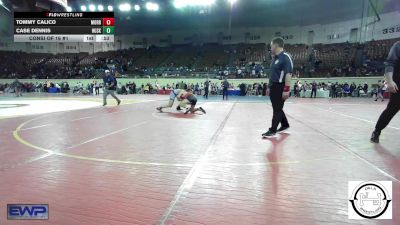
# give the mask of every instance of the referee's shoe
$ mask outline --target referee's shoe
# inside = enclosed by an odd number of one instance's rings
[[[276,132],[274,132],[270,130],[269,130],[261,135],[263,136],[261,137],[272,137],[276,135]]]
[[[261,135],[263,136],[261,137],[271,137],[276,135],[276,133],[279,133],[284,131],[290,128],[288,127],[290,126],[283,127],[285,126],[281,126],[277,131],[278,132],[274,132],[270,130],[269,130]]]
[[[290,128],[290,126],[282,126],[276,131],[279,133],[284,131]]]

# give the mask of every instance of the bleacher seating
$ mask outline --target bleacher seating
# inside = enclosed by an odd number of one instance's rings
[[[368,42],[368,44],[364,46],[364,51],[369,59],[380,60],[385,59],[390,49],[390,48],[395,42],[400,40],[400,38],[398,38],[396,39],[381,40],[373,41]]]
[[[143,52],[145,53],[134,62],[135,66],[137,66],[141,68],[152,68],[160,66],[168,57],[172,52],[174,50],[171,48],[165,48],[153,47]]]
[[[199,47],[200,54],[200,58],[197,65],[198,68],[204,68],[219,67],[228,66],[230,54],[229,47],[229,46],[220,45],[214,44],[210,44]]]
[[[242,44],[230,45],[208,44],[200,46],[183,45],[168,47],[154,47],[102,52],[98,52],[91,55],[87,53],[72,54],[72,53],[54,55],[45,53],[28,53],[17,51],[0,51],[0,58],[1,78],[8,78],[18,77],[22,78],[41,77],[63,77],[67,78],[78,77],[91,77],[96,75],[96,70],[102,71],[110,65],[122,73],[135,74],[146,73],[163,73],[163,71],[175,72],[190,71],[215,73],[224,70],[235,71],[239,68],[252,67],[256,64],[262,65],[266,70],[269,66],[271,57],[268,55],[269,45],[262,44]],[[311,66],[314,71],[313,76],[324,76],[329,73],[340,75],[367,75],[373,72],[378,73],[382,71],[383,63],[393,43],[400,40],[400,38],[387,40],[371,41],[363,44],[347,43],[325,44],[316,44],[309,46],[302,44],[285,44],[285,50],[292,55],[295,70],[302,71],[307,66]],[[363,54],[363,66],[356,65],[357,53],[361,50]]]
[[[186,46],[179,46],[175,47],[172,53],[162,64],[163,67],[189,67],[189,68],[193,66],[199,54],[198,49],[197,47],[188,45],[184,45]]]
[[[250,63],[261,63],[266,61],[270,58],[266,56],[268,51],[267,47],[268,46],[263,43],[259,44],[240,44],[236,46],[234,46],[234,59],[235,65],[240,66],[246,65]]]

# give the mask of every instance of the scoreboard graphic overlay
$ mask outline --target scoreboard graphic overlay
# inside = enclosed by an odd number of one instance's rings
[[[14,42],[114,42],[114,12],[14,12]]]

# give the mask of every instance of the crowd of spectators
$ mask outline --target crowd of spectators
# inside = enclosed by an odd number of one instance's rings
[[[31,93],[37,92],[38,93],[45,92],[49,92],[49,89],[54,88],[58,90],[58,92],[67,93],[71,90],[67,81],[58,83],[49,81],[43,82],[21,82],[16,79],[15,81],[8,83],[0,83],[0,94],[7,93],[13,93],[15,88],[16,87],[17,87],[21,88],[22,92]]]
[[[60,54],[56,55],[40,53],[26,53],[18,51],[0,51],[0,78],[25,78],[58,79],[79,78],[99,78],[106,68],[116,70],[125,75],[187,76],[195,76],[203,74],[223,75],[234,78],[247,78],[262,77],[267,75],[271,59],[269,52],[269,46],[265,44],[244,44],[228,45],[206,44],[201,46],[182,45],[169,47],[154,47],[103,52],[98,52],[91,55],[86,53],[72,54]],[[348,43],[326,44],[317,44],[310,46],[303,44],[285,44],[286,51],[292,55],[295,71],[302,77],[325,77],[381,75],[384,68],[383,62],[391,45],[399,39],[372,41],[362,44]]]
[[[309,83],[306,81],[297,80],[293,86],[293,97],[308,97],[312,98],[317,96],[317,92],[328,92],[330,98],[353,97],[369,97],[378,96],[378,94],[383,94],[386,90],[386,85],[385,81],[379,80],[376,84],[370,85],[366,83],[361,84],[361,83],[356,84],[355,82],[350,83],[346,82],[341,83],[337,82],[318,82],[314,81]]]
[[[298,79],[294,84],[291,93],[293,97],[305,97],[309,98],[316,97],[318,93],[322,92],[329,93],[326,97],[336,98],[347,97],[372,97],[381,94],[383,95],[386,90],[386,85],[384,81],[379,81],[375,84],[369,85],[366,83],[351,83],[345,82],[341,83],[337,82],[309,82]],[[189,83],[182,81],[175,83],[170,83],[161,85],[157,82],[138,85],[134,82],[120,83],[117,84],[117,93],[122,95],[135,94],[153,94],[168,93],[164,91],[175,89],[192,89],[196,95],[204,95],[205,91],[205,85],[209,85],[209,95],[221,95],[222,91],[223,81]],[[96,80],[86,84],[78,82],[71,86],[67,81],[59,82],[55,82],[47,81],[42,83],[38,82],[33,83],[31,82],[22,83],[17,80],[11,83],[0,84],[0,94],[9,92],[13,93],[17,82],[19,82],[22,92],[51,92],[54,88],[54,92],[80,94],[85,95],[100,95],[100,91],[103,87],[103,83]],[[229,89],[234,90],[240,90],[240,95],[245,96],[265,96],[267,92],[268,83],[264,82],[258,82],[251,84],[242,83],[237,85],[229,84]]]

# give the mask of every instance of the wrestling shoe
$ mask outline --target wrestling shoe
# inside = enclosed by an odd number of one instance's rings
[[[162,107],[157,107],[156,110],[158,110],[161,114],[163,112],[162,109]]]
[[[261,135],[263,136],[261,137],[272,137],[276,135],[276,132],[273,132],[269,130]]]
[[[371,136],[370,141],[373,143],[379,143],[379,137],[381,132],[374,130]]]
[[[202,111],[205,115],[206,113],[206,111],[201,107],[199,107],[200,111]]]
[[[120,105],[121,101],[122,100],[118,100],[117,105]]]
[[[280,132],[282,132],[290,128],[290,126],[282,126],[277,130],[278,134]]]
[[[180,106],[177,106],[176,110],[179,111],[181,111],[182,110]]]

